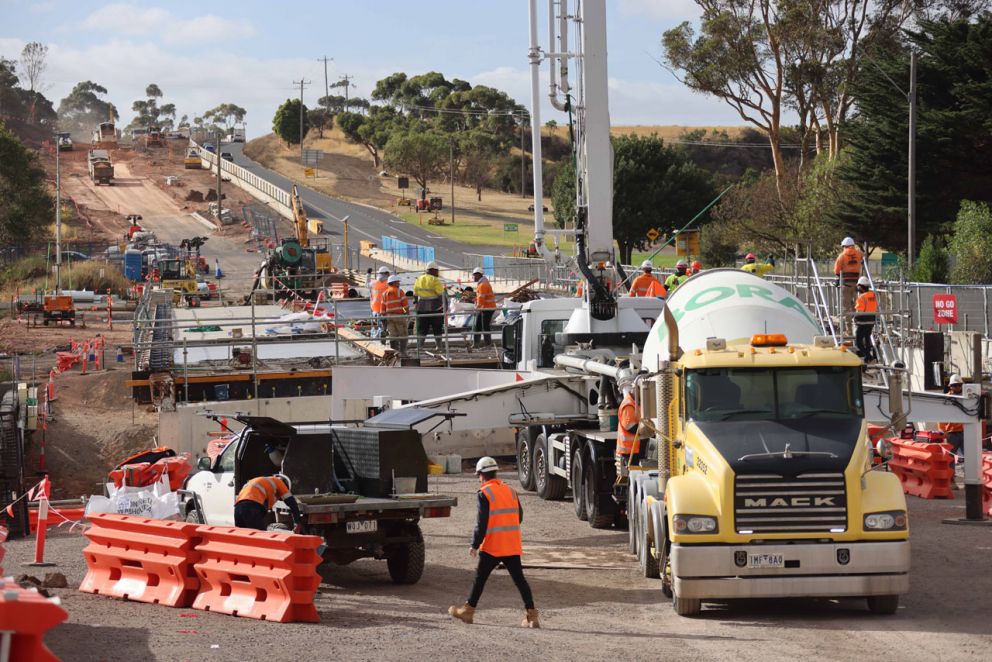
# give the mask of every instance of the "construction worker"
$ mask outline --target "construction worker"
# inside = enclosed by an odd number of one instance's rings
[[[938,430],[945,434],[947,442],[951,444],[954,455],[957,456],[955,468],[959,466],[963,467],[964,459],[964,423],[946,423],[942,422],[937,424]],[[950,395],[957,396],[962,395],[963,383],[959,374],[955,373],[950,376],[946,392]]]
[[[745,263],[742,267],[742,270],[760,277],[762,277],[773,269],[775,265],[768,263],[758,264],[756,256],[753,252],[748,252],[745,257]]]
[[[234,510],[235,526],[241,528],[250,528],[264,531],[267,527],[267,515],[277,501],[282,500],[290,510],[293,518],[294,526],[299,526],[302,520],[299,506],[291,491],[291,480],[283,474],[276,474],[271,476],[264,476],[253,478],[246,483],[237,496]]]
[[[690,265],[689,274],[694,275],[700,273],[703,269],[700,261],[695,259]]]
[[[857,283],[857,290],[859,294],[855,304],[855,342],[856,352],[866,363],[875,361],[877,357],[872,342],[872,335],[878,309],[877,299],[874,291],[871,290],[869,278],[865,277],[860,277]]]
[[[633,297],[666,296],[667,292],[662,284],[653,274],[653,266],[650,260],[645,260],[641,266],[642,273],[632,280],[628,294]]]
[[[676,265],[676,273],[669,275],[666,279],[664,285],[668,293],[672,292],[680,285],[688,279],[689,275],[687,274],[688,266],[685,260],[679,260]]]
[[[476,267],[472,273],[472,278],[476,285],[476,312],[473,326],[475,332],[472,346],[480,346],[492,344],[491,332],[492,320],[496,310],[496,299],[491,285],[482,268]]]
[[[373,318],[373,327],[371,337],[379,337],[384,329],[380,319],[382,312],[382,296],[387,287],[387,281],[390,275],[389,269],[385,266],[381,266],[378,270],[377,277],[370,287],[370,305]]]
[[[423,346],[424,340],[428,332],[434,335],[437,348],[441,348],[443,344],[443,331],[445,304],[445,286],[438,276],[439,272],[436,262],[430,262],[425,269],[425,273],[417,278],[414,285],[415,307],[417,318],[417,324],[418,348]]]
[[[835,285],[842,288],[840,300],[840,313],[842,317],[852,311],[856,297],[856,286],[861,273],[863,254],[855,245],[854,239],[846,236],[841,242],[842,250],[835,261],[834,270],[836,281]]]
[[[387,282],[388,286],[382,296],[382,314],[385,322],[387,335],[390,339],[390,346],[398,350],[401,354],[405,354],[407,347],[409,303],[405,294],[400,287],[400,277],[396,275],[390,275]]]
[[[641,457],[640,441],[638,433],[638,428],[640,424],[640,416],[639,409],[635,400],[632,387],[626,385],[623,389],[624,396],[618,410],[618,425],[616,447],[616,456],[618,475],[627,476],[629,464],[639,464]]]
[[[489,576],[500,563],[507,569],[523,600],[526,611],[522,627],[540,628],[538,611],[535,607],[531,590],[524,576],[521,562],[522,542],[520,529],[523,513],[518,497],[514,490],[496,478],[498,467],[496,462],[491,456],[478,459],[476,471],[480,484],[477,500],[477,521],[469,554],[479,559],[474,582],[469,598],[461,607],[450,606],[448,610],[449,615],[468,624],[473,623],[475,610]]]

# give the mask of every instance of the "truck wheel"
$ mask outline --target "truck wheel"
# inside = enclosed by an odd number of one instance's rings
[[[529,491],[534,491],[535,485],[533,467],[533,440],[528,429],[523,429],[518,433],[517,448],[517,464],[519,481],[522,489]]]
[[[584,481],[587,518],[591,528],[602,529],[610,528],[613,523],[615,514],[613,509],[604,508],[597,490],[598,483],[594,461],[586,468]]]
[[[534,441],[534,477],[538,495],[544,500],[560,500],[564,495],[567,489],[567,482],[564,478],[552,474],[551,458],[548,451],[546,435],[542,433]]]
[[[571,466],[571,486],[575,511],[577,518],[583,521],[587,519],[584,484],[583,485],[584,469],[584,464],[581,451],[574,454]]]
[[[871,596],[867,598],[868,608],[872,613],[882,615],[890,615],[895,614],[898,608],[899,600],[899,595],[881,595],[879,596]]]
[[[692,599],[680,598],[677,594],[673,594],[672,600],[674,611],[680,616],[686,617],[699,615],[701,611],[701,599]]]
[[[640,567],[643,577],[651,579],[656,579],[660,577],[659,566],[658,560],[652,553],[652,541],[648,535],[648,531],[647,520],[648,514],[642,507],[639,511],[638,525],[637,525],[640,530],[638,549],[637,553]]]
[[[188,523],[203,524],[199,515],[195,507],[188,511],[184,520]]]
[[[425,565],[425,546],[422,534],[418,525],[414,524],[409,527],[409,533],[415,537],[414,541],[395,546],[387,557],[387,567],[392,581],[396,584],[415,584],[421,579]]]

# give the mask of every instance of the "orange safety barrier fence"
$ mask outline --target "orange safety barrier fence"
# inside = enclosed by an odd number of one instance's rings
[[[47,528],[57,527],[63,524],[67,521],[76,522],[83,520],[85,511],[85,507],[75,507],[71,508],[59,508],[58,512],[62,515],[62,519],[49,516],[47,520]],[[29,529],[32,533],[36,531],[38,526],[39,509],[32,504],[29,508],[28,512],[29,518]],[[50,506],[50,510],[55,510]]]
[[[320,618],[313,601],[321,579],[316,570],[321,559],[316,550],[322,539],[317,536],[304,536],[281,532],[201,525],[198,530],[201,540],[197,548],[200,558],[194,565],[202,587],[193,604],[193,608],[278,622],[319,622]]]
[[[888,465],[889,469],[900,478],[904,493],[927,499],[940,498],[953,498],[951,482],[955,473],[952,464],[953,457],[948,451],[944,444],[910,441],[893,438],[891,441],[893,456]]]
[[[115,514],[94,514],[89,517],[92,526],[85,533],[91,543],[83,550],[88,569],[79,591],[144,602],[161,604],[174,607],[188,607],[192,604],[199,585],[193,566],[196,556],[195,546],[198,541],[197,525],[192,523],[158,520]]]
[[[38,593],[37,589],[24,589],[10,579],[0,578],[0,651],[7,650],[10,660],[29,660],[33,662],[58,662],[58,658],[44,645],[43,638],[46,632],[68,618],[68,614],[60,605],[59,598],[46,598]]]

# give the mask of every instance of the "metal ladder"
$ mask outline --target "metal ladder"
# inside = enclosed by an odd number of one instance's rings
[[[806,257],[806,265],[808,270],[807,275],[809,282],[808,290],[813,300],[807,303],[812,307],[824,334],[830,336],[833,340],[836,347],[843,343],[843,338],[839,336],[832,317],[826,292],[815,262],[812,257]]]
[[[876,315],[877,323],[871,338],[871,342],[877,358],[883,365],[892,366],[898,359],[895,345],[893,344],[889,321],[885,312],[880,310]],[[863,259],[863,271],[869,282],[872,291],[876,291],[874,280],[868,268],[867,261]],[[883,385],[888,387],[888,374],[887,370],[880,370]]]

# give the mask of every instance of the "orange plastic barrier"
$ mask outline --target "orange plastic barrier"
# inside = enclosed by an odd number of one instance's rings
[[[2,562],[5,555],[5,549],[3,544],[6,540],[8,535],[8,529],[2,525],[0,525],[0,562]],[[3,572],[3,568],[4,567],[0,566],[0,578],[4,577]]]
[[[193,564],[196,558],[195,546],[198,541],[197,524],[159,520],[116,514],[94,514],[89,517],[92,527],[84,533],[91,541],[83,551],[88,570],[79,591],[144,602],[161,604],[174,607],[190,607],[199,587]]]
[[[869,423],[867,426],[867,433],[870,441],[874,444],[882,438],[889,427]]]
[[[46,632],[67,619],[68,615],[57,598],[46,598],[40,595],[36,589],[24,589],[12,581],[0,578],[0,630],[11,632],[9,655],[9,660],[30,660],[34,662],[58,662],[58,658],[44,645],[43,638]]]
[[[945,444],[931,443],[892,439],[893,456],[888,465],[890,470],[899,477],[905,493],[927,499],[940,498],[953,498],[951,484],[954,474],[952,463],[953,457],[948,451]]]
[[[194,565],[202,587],[193,604],[193,608],[278,622],[320,622],[313,600],[321,579],[315,570],[321,559],[315,551],[322,540],[319,536],[304,536],[281,532],[200,525],[198,531],[201,541],[196,550],[201,557]]]
[[[147,486],[155,484],[160,480],[163,473],[168,472],[171,492],[180,489],[192,468],[186,455],[163,458],[154,463],[144,462],[125,465],[109,472],[109,479],[119,488],[125,484],[129,486]]]
[[[983,490],[983,510],[987,516],[992,517],[992,452],[985,452],[982,456],[983,464],[982,468]]]

